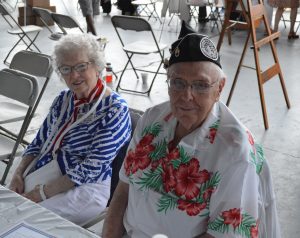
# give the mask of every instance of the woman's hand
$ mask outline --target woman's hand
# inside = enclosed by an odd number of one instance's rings
[[[22,196],[23,196],[32,201],[38,203],[42,201],[42,199],[40,193],[40,185],[36,185],[34,189],[27,193],[22,194]]]
[[[31,155],[28,155],[24,156],[16,169],[14,173],[10,184],[9,187],[10,190],[14,191],[19,194],[23,194],[24,192],[24,183],[23,174],[25,170],[28,166],[34,159],[35,157]]]
[[[9,188],[10,190],[14,191],[19,194],[22,194],[24,191],[24,180],[22,175],[15,173],[10,183]]]

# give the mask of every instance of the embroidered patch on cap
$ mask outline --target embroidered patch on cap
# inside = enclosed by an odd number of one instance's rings
[[[205,37],[201,39],[200,44],[200,50],[202,53],[204,55],[210,59],[213,60],[217,60],[218,58],[218,53],[212,41],[209,39]]]

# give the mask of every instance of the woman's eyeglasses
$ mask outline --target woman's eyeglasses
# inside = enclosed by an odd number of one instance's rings
[[[65,76],[71,74],[72,70],[76,71],[76,72],[81,73],[85,72],[88,68],[88,65],[94,62],[83,62],[78,64],[77,64],[74,66],[63,65],[59,67],[58,68],[58,69],[61,74]]]
[[[207,93],[210,89],[210,88],[214,86],[214,84],[219,80],[214,81],[213,83],[209,83],[201,80],[191,81],[193,82],[189,84],[187,81],[182,79],[177,78],[175,79],[169,79],[166,81],[170,90],[180,92],[187,90],[188,87],[191,87],[192,92],[196,94],[198,94]]]

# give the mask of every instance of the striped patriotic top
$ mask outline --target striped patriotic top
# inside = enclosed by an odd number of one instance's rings
[[[100,103],[92,114],[80,123],[68,131],[63,138],[60,146],[56,153],[58,163],[63,174],[67,174],[72,181],[76,184],[76,186],[87,183],[97,183],[111,178],[112,171],[111,164],[113,160],[122,146],[129,142],[131,133],[131,122],[128,107],[124,99],[114,92],[108,96],[103,98]],[[25,151],[24,155],[42,156],[38,160],[35,169],[42,167],[52,160],[52,152],[53,148],[46,148],[47,153],[43,155],[39,155],[42,147],[53,130],[59,130],[72,115],[74,110],[74,96],[71,90],[64,90],[60,94],[54,101],[47,116],[37,134],[35,138]],[[84,104],[79,107],[77,118],[79,118],[92,108],[96,100],[88,104]],[[69,101],[67,109],[63,111],[63,105],[66,99]],[[55,138],[56,132],[46,147],[50,147],[51,141]],[[63,114],[62,119],[58,121],[61,114]]]

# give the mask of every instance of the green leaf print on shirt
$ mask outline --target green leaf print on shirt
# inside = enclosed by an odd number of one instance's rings
[[[256,167],[256,173],[259,174],[262,170],[263,165],[265,160],[263,149],[261,145],[255,142],[251,133],[247,130],[246,132],[248,136],[248,140],[251,146],[250,155],[251,160],[249,161],[252,162]]]
[[[231,231],[235,234],[238,234],[246,238],[258,238],[258,224],[254,218],[246,212],[242,213],[241,214],[241,209],[234,208],[226,211],[224,211],[214,220],[209,222],[208,225],[208,229],[214,231],[216,231],[223,234],[227,233]]]

